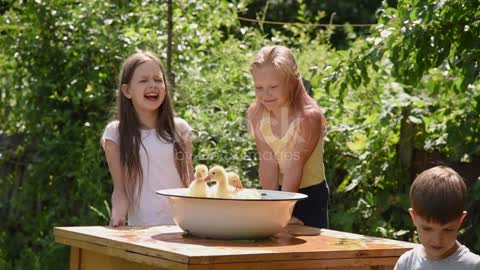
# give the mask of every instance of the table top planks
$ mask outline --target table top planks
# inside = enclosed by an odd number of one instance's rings
[[[324,260],[374,258],[378,260],[385,258],[398,257],[406,251],[416,246],[417,244],[332,230],[295,225],[289,225],[281,232],[267,239],[253,240],[226,240],[204,239],[185,235],[179,227],[175,226],[119,227],[94,226],[78,227],[55,227],[54,231],[56,242],[72,246],[78,246],[108,253],[115,251],[119,254],[141,254],[150,257],[154,260],[159,260],[174,263],[172,264],[200,265],[234,263],[243,263]]]

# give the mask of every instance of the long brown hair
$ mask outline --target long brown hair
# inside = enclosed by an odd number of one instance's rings
[[[152,60],[159,65],[165,84],[165,98],[158,110],[158,116],[156,122],[156,128],[157,134],[163,141],[174,144],[174,157],[176,168],[181,180],[183,186],[187,187],[188,179],[188,171],[186,161],[186,145],[182,138],[176,129],[174,121],[174,111],[169,93],[170,87],[161,62],[155,54],[150,52],[137,52],[128,57],[124,62],[119,76],[117,100],[117,119],[119,120],[120,156],[123,172],[125,184],[125,190],[130,205],[136,203],[143,184],[143,179],[142,168],[139,155],[141,146],[147,151],[142,143],[140,131],[140,122],[131,100],[124,96],[121,90],[122,84],[129,84],[137,67],[149,60]],[[138,187],[137,193],[134,191]]]
[[[309,96],[306,90],[296,61],[290,49],[282,46],[275,45],[263,47],[256,55],[250,67],[250,72],[253,76],[254,69],[263,67],[268,65],[272,65],[274,69],[281,73],[285,79],[285,82],[292,85],[289,95],[289,101],[295,113],[298,117],[302,117],[305,108],[317,110],[321,112],[321,128],[322,132],[320,138],[325,135],[327,123],[326,124],[326,119],[320,108],[316,103],[314,99]],[[249,109],[249,115],[258,119],[259,115],[263,112],[263,107],[256,99]]]

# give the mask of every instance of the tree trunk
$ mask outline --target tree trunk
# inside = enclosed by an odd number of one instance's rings
[[[402,116],[400,129],[400,133],[399,146],[398,153],[401,165],[405,175],[412,179],[413,175],[413,157],[415,137],[415,124],[408,120],[411,108],[406,106],[402,111]]]
[[[172,69],[172,65],[173,43],[173,0],[168,0],[168,9],[167,14],[168,20],[167,33],[168,37],[167,44],[167,74],[172,85],[172,94],[171,92],[172,98],[173,98],[175,86],[175,76]]]

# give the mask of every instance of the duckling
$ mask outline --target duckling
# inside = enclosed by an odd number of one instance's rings
[[[208,168],[206,165],[200,164],[195,167],[195,179],[190,183],[188,192],[189,196],[202,197],[207,197],[208,195],[206,181],[205,181],[208,175]]]
[[[235,188],[235,192],[233,193],[232,198],[239,199],[261,199],[262,197],[261,193],[258,190],[254,189],[244,189],[241,180],[240,182],[240,178],[237,173],[231,172],[227,172],[227,176],[229,184],[229,185],[234,187]]]
[[[229,185],[235,187],[235,190],[238,191],[243,189],[243,186],[239,176],[234,172],[227,172],[227,176]]]
[[[235,188],[229,185],[228,182],[227,175],[224,168],[222,166],[216,165],[209,170],[209,172],[206,181],[215,181],[216,185],[212,188],[212,197],[219,198],[232,198],[235,192]]]

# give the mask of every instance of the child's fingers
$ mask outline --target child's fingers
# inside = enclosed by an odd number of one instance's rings
[[[119,226],[123,226],[125,224],[125,220],[120,218],[121,219],[117,218],[113,218],[112,216],[112,219],[110,221],[110,226],[116,227]]]

